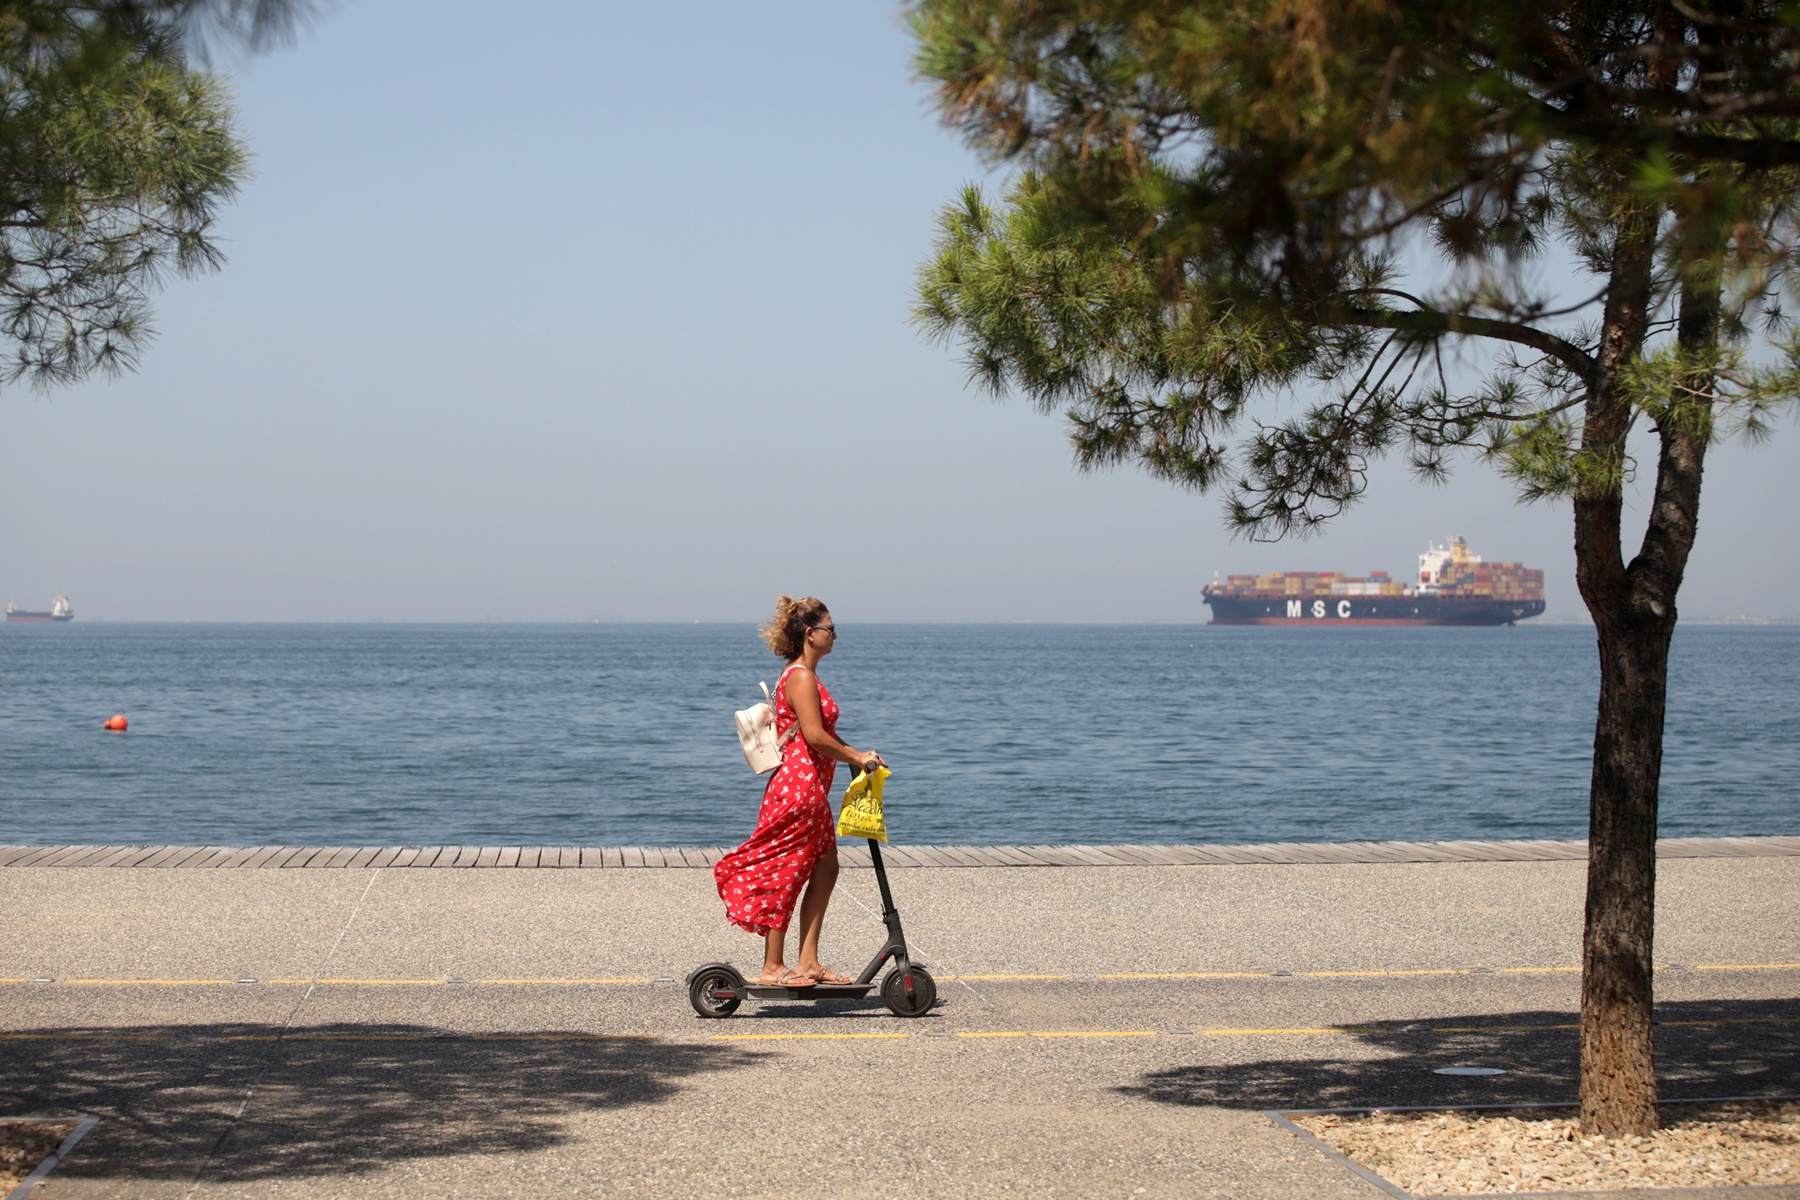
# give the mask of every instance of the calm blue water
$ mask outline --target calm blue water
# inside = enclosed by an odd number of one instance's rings
[[[744,767],[730,721],[780,669],[747,626],[168,626],[0,626],[0,842],[255,844],[733,844],[752,829],[762,783]],[[1591,631],[1578,627],[1336,630],[1150,626],[860,626],[845,621],[840,646],[821,672],[842,706],[841,734],[891,761],[890,827],[897,843],[1142,842],[1583,837],[1596,678]],[[1689,628],[1676,636],[1664,774],[1665,835],[1800,834],[1800,628]],[[130,716],[129,734],[104,734],[99,723],[116,710]]]

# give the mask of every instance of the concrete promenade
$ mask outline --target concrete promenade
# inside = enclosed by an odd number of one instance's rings
[[[1584,863],[1577,858],[1468,850],[1433,860],[1210,861],[1186,865],[916,866],[893,875],[909,938],[940,979],[942,1001],[929,1017],[904,1022],[874,1003],[752,1005],[719,1023],[693,1016],[680,981],[695,964],[722,958],[752,969],[761,944],[726,925],[704,866],[627,869],[529,869],[405,869],[354,848],[312,848],[304,869],[153,869],[87,865],[0,865],[0,1115],[92,1113],[103,1120],[33,1200],[193,1196],[1086,1196],[1376,1197],[1379,1193],[1259,1117],[1262,1108],[1572,1099]],[[1732,838],[1714,846],[1665,843],[1658,897],[1659,1060],[1665,1097],[1800,1092],[1800,841]],[[827,963],[854,972],[881,938],[872,872],[846,870],[826,933]],[[240,851],[191,847],[180,861],[223,863]],[[1504,1076],[1443,1077],[1434,1068],[1501,1066]],[[49,857],[67,863],[133,849],[82,847]],[[1758,1191],[1758,1200],[1800,1200],[1800,1187]]]

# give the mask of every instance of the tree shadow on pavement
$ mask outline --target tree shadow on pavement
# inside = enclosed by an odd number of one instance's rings
[[[284,1031],[275,1025],[144,1026],[19,1030],[0,1038],[0,1114],[95,1114],[103,1122],[57,1174],[59,1178],[193,1179],[204,1165],[207,1178],[249,1179],[363,1172],[406,1159],[535,1151],[567,1141],[562,1118],[584,1112],[656,1104],[674,1097],[688,1079],[755,1064],[762,1054],[732,1047],[618,1038],[554,1030],[440,1038],[435,1028],[407,1025],[316,1026]],[[254,1093],[240,1120],[234,1117],[253,1087]]]
[[[1147,1073],[1137,1083],[1117,1089],[1120,1093],[1165,1104],[1270,1109],[1572,1102],[1578,1097],[1579,1068],[1578,1016],[1565,1011],[1527,1011],[1355,1026],[1321,1044],[1336,1054],[1310,1058],[1228,1059],[1234,1044],[1219,1038],[1214,1061]],[[1658,1005],[1657,1056],[1660,1095],[1665,1099],[1800,1092],[1800,1002],[1793,1000],[1676,1002]],[[1454,1066],[1497,1067],[1504,1075],[1473,1077],[1435,1075],[1435,1069]],[[1354,1039],[1355,1053],[1344,1053],[1345,1039]]]

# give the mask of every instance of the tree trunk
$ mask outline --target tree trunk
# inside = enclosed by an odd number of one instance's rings
[[[1583,1132],[1614,1137],[1647,1134],[1657,1127],[1653,1024],[1653,936],[1658,794],[1669,646],[1674,624],[1672,611],[1667,621],[1642,620],[1635,614],[1612,614],[1612,620],[1597,620],[1601,679],[1590,795],[1589,857],[1582,979],[1580,1096]]]
[[[1696,237],[1684,264],[1676,343],[1690,358],[1656,419],[1661,448],[1651,512],[1641,550],[1628,567],[1619,570],[1620,493],[1576,498],[1578,580],[1596,624],[1601,676],[1590,792],[1590,847],[1583,954],[1580,1099],[1582,1132],[1612,1137],[1647,1135],[1658,1127],[1653,1018],[1653,950],[1657,816],[1669,649],[1677,620],[1676,598],[1696,534],[1705,449],[1712,435],[1713,363],[1719,330],[1722,252],[1716,236]],[[1624,406],[1615,399],[1610,407],[1590,403],[1588,434],[1614,434],[1622,454],[1624,434],[1615,423]]]
[[[1624,369],[1640,355],[1648,328],[1658,212],[1642,207],[1624,213],[1617,229],[1609,290],[1602,322],[1598,381],[1586,399],[1579,461],[1589,475],[1576,481],[1574,508],[1577,582],[1598,634],[1601,680],[1590,789],[1589,860],[1583,949],[1580,1094],[1583,1133],[1613,1136],[1647,1132],[1657,1127],[1652,1020],[1652,965],[1656,800],[1666,668],[1666,637],[1661,655],[1646,652],[1646,631],[1634,623],[1622,543],[1623,478],[1633,410],[1621,384]],[[1646,712],[1654,712],[1654,732],[1649,734],[1639,722]]]

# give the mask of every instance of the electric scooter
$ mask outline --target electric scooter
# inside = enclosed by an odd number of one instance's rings
[[[854,982],[846,984],[818,984],[799,988],[748,982],[734,966],[724,963],[709,963],[696,968],[686,979],[690,1004],[702,1018],[726,1018],[736,1011],[745,999],[762,1000],[813,1001],[863,998],[875,985],[875,977],[890,960],[895,964],[879,985],[883,1001],[896,1016],[921,1017],[934,1005],[937,994],[935,980],[924,967],[914,964],[909,957],[899,915],[892,898],[878,841],[869,839],[869,847],[883,905],[882,919],[889,933],[884,944]]]

